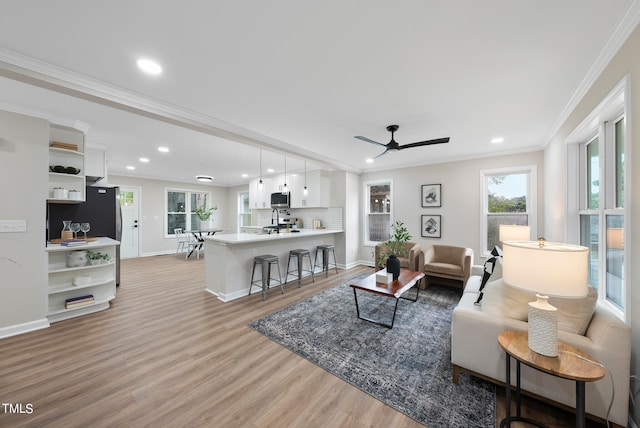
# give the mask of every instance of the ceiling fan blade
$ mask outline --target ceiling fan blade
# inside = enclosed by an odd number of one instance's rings
[[[386,147],[386,145],[375,141],[363,136],[356,136],[353,138],[359,139],[366,142]]]
[[[398,148],[399,150],[407,148],[417,147],[437,144],[448,143],[450,139],[451,138],[447,137],[445,138],[435,139],[418,142],[402,145],[401,144]]]
[[[389,150],[388,149],[384,151],[378,155],[372,158],[374,160],[381,157],[382,156],[388,153]]]

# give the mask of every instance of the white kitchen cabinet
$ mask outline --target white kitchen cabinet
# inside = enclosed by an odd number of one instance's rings
[[[329,172],[321,170],[317,170],[306,173],[306,185],[308,189],[308,194],[304,196],[305,178],[305,174],[298,174],[291,177],[292,181],[291,200],[291,208],[314,208],[329,207]]]
[[[257,209],[270,208],[270,196],[273,191],[274,193],[273,186],[274,182],[272,178],[263,178],[263,188],[261,191],[258,187],[259,179],[251,181],[249,191],[249,206],[253,209]]]
[[[106,156],[106,152],[105,150],[87,146],[85,150],[85,176],[88,182],[95,182],[107,177]]]
[[[109,238],[101,237],[96,240],[81,246],[71,247],[48,243],[46,248],[48,260],[47,309],[47,317],[50,323],[108,309],[116,293],[116,246],[119,242]],[[75,267],[67,267],[68,254],[75,251],[86,251],[88,250],[109,254],[111,261],[95,265],[88,263]],[[67,299],[80,297],[92,294],[94,299],[93,303],[67,310],[65,302]]]
[[[85,177],[84,133],[75,129],[54,125],[50,125],[49,169],[48,190],[49,193],[47,202],[54,203],[79,203],[85,201],[85,188],[86,184]],[[74,145],[76,148],[65,148],[50,146],[57,143]],[[77,173],[71,172],[72,168],[80,171]]]

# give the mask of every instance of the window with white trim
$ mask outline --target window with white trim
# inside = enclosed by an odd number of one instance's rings
[[[481,171],[481,193],[482,197],[481,224],[481,242],[480,247],[484,257],[488,256],[491,251],[499,242],[499,228],[500,224],[511,225],[530,225],[532,236],[536,236],[537,188],[537,169],[535,165],[507,168]]]
[[[372,182],[365,183],[364,188],[364,245],[374,246],[389,239],[391,230],[390,229],[393,220],[392,215],[392,182],[389,180],[386,181]]]
[[[600,123],[597,136],[580,145],[578,153],[580,166],[579,171],[580,207],[578,211],[580,222],[580,244],[589,248],[589,285],[598,288],[605,300],[624,313],[625,305],[624,274],[624,146],[624,115]]]
[[[195,212],[198,207],[211,207],[211,192],[198,192],[185,190],[169,189],[165,189],[165,210],[166,214],[165,219],[165,237],[175,236],[174,229],[181,228],[184,230],[197,230],[201,228],[201,222]]]
[[[628,173],[625,163],[625,153],[629,151],[626,122],[629,77],[625,77],[566,139],[567,148],[567,232],[569,241],[589,248],[589,266],[588,279],[589,285],[598,289],[598,300],[627,322],[630,317],[627,304],[629,291],[625,273],[630,267],[623,262],[628,258],[625,236],[629,236],[628,208],[624,205],[628,196],[624,178]]]

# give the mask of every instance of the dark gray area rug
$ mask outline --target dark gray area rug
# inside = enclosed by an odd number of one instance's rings
[[[462,372],[458,386],[452,383],[450,356],[450,335],[451,313],[460,297],[460,290],[435,285],[421,291],[417,303],[400,299],[393,329],[388,329],[357,318],[353,290],[347,282],[322,292],[249,324],[251,328],[410,417],[430,428],[449,427],[495,427],[495,386]],[[361,315],[390,322],[393,311],[394,299],[358,291]],[[415,288],[406,293],[406,297],[415,297]]]

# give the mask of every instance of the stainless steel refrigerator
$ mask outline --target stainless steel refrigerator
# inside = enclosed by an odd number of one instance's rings
[[[60,238],[64,220],[70,220],[81,223],[86,222],[90,223],[90,230],[86,236],[107,237],[120,241],[122,237],[122,219],[119,199],[120,195],[119,187],[108,187],[86,186],[86,202],[74,204],[47,204],[47,240]],[[116,284],[120,285],[120,247],[119,244],[116,248]],[[79,232],[78,236],[83,237],[83,233]]]

